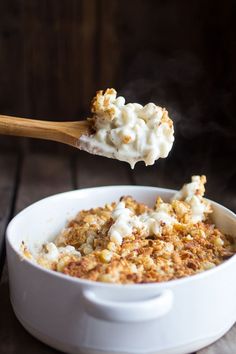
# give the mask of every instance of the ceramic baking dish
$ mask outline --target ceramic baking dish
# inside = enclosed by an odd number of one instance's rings
[[[28,260],[21,258],[20,245],[23,239],[30,248],[52,239],[79,210],[103,205],[118,199],[123,195],[132,195],[136,200],[152,205],[159,194],[167,202],[175,191],[151,187],[133,186],[112,186],[78,190],[56,195],[42,200],[30,206],[18,214],[10,223],[7,230],[7,254],[11,300],[16,316],[25,328],[35,337],[51,346],[67,353],[105,354],[145,354],[181,354],[193,352],[213,342],[223,335],[234,323],[236,319],[236,255],[215,268],[193,276],[173,281],[151,284],[122,285],[101,283],[82,280],[44,269]],[[217,226],[224,232],[236,235],[236,215],[219,204],[212,202],[214,211],[213,218]]]

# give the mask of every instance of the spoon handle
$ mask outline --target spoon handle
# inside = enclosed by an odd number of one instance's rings
[[[10,116],[0,115],[0,134],[9,135],[28,137],[43,139],[52,140],[58,140],[58,136],[60,132],[57,128],[59,123],[46,121],[29,119],[21,118]]]

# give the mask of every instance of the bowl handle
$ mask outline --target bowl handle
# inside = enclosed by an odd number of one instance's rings
[[[85,289],[83,292],[83,300],[86,312],[93,317],[108,321],[117,322],[139,322],[152,320],[160,317],[168,313],[172,307],[173,301],[173,292],[170,290],[164,290],[158,295],[154,297],[143,300],[133,301],[128,302],[107,300],[97,295],[91,290]]]

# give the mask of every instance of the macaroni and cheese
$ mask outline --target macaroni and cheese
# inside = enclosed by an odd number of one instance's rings
[[[61,232],[54,241],[44,244],[36,256],[32,256],[26,244],[22,243],[22,250],[24,255],[43,267],[75,277],[97,281],[115,283],[143,283],[167,281],[195,274],[216,266],[235,253],[235,241],[231,236],[223,234],[211,221],[212,208],[210,202],[203,198],[206,180],[205,176],[193,176],[191,183],[185,184],[169,203],[165,202],[158,196],[153,209],[142,203],[136,202],[132,197],[128,196],[121,197],[120,201],[108,204],[103,207],[80,211],[76,217]]]
[[[169,118],[167,110],[152,103],[143,106],[137,103],[131,103],[125,104],[125,99],[121,96],[117,97],[117,92],[113,89],[108,89],[104,91],[98,91],[92,102],[91,110],[94,115],[90,120],[95,131],[93,135],[86,136],[82,136],[79,141],[80,148],[91,153],[105,156],[128,162],[133,167],[139,161],[144,161],[146,165],[152,165],[157,159],[167,157],[172,147],[174,140],[174,130],[172,120]]]

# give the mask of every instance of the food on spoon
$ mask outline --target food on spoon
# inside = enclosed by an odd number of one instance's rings
[[[80,211],[77,215],[56,238],[53,242],[49,242],[43,245],[39,251],[33,256],[24,242],[22,245],[22,251],[25,257],[46,268],[75,277],[96,281],[125,284],[130,283],[143,283],[167,281],[195,274],[216,266],[234,254],[236,250],[234,238],[224,234],[214,226],[210,217],[212,210],[211,203],[203,198],[206,180],[205,176],[193,176],[191,182],[184,185],[168,204],[158,196],[154,207],[150,208],[145,204],[136,202],[131,196],[122,197],[118,203],[114,202],[103,207]]]
[[[94,131],[94,135],[82,136],[79,141],[80,148],[92,153],[128,162],[133,168],[138,161],[144,161],[146,165],[152,165],[158,159],[167,157],[172,147],[174,140],[174,130],[172,120],[169,118],[167,110],[158,106],[153,103],[149,103],[144,106],[137,103],[131,103],[125,104],[125,98],[121,96],[117,96],[117,92],[113,89],[108,89],[104,91],[98,91],[96,95],[92,100],[91,109],[93,116],[91,120]]]

